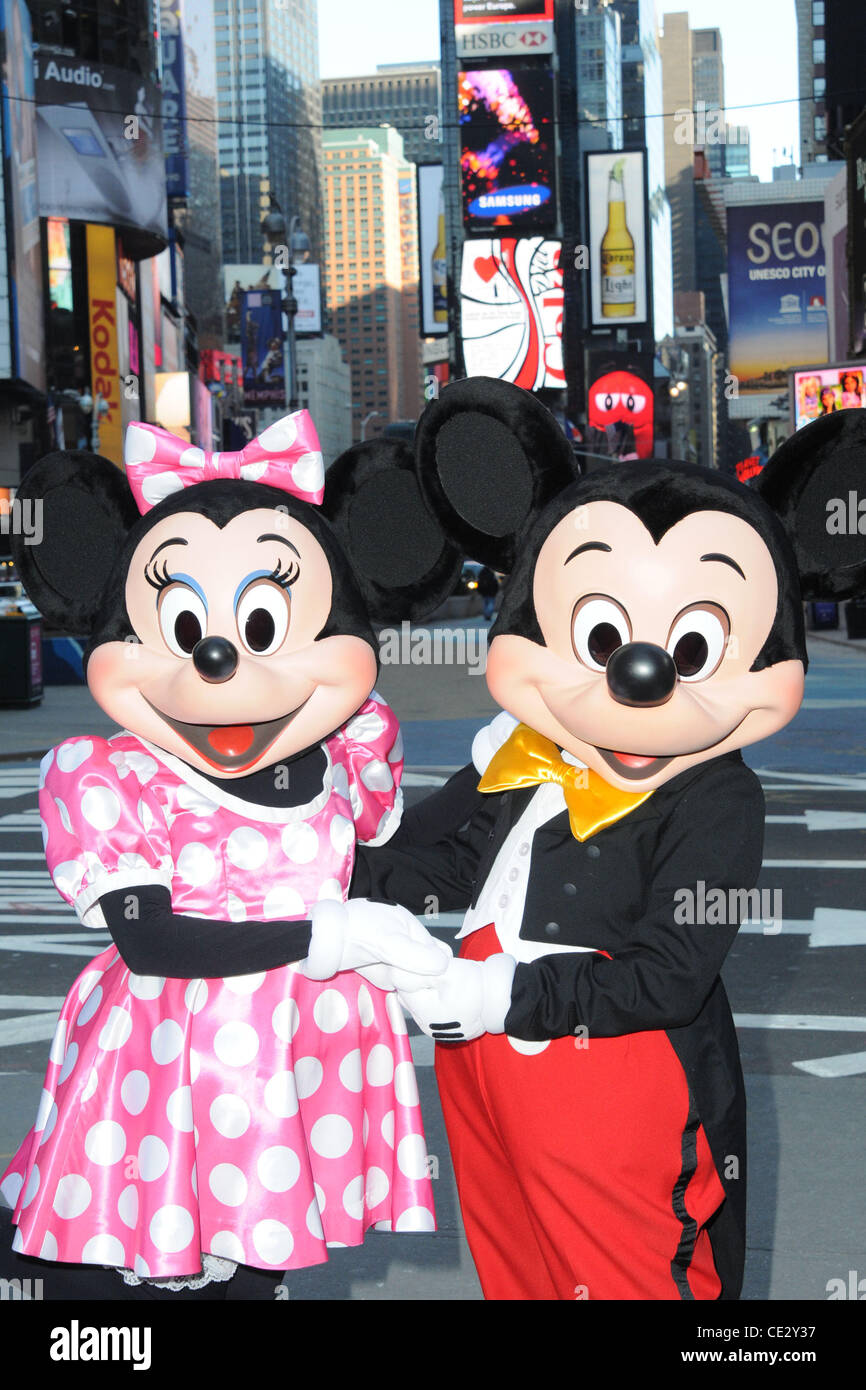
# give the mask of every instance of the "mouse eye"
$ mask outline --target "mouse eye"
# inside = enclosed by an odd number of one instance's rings
[[[170,651],[181,657],[190,656],[197,643],[202,640],[207,628],[207,610],[201,597],[184,583],[172,583],[162,591],[159,598],[158,619],[163,638]]]
[[[277,650],[283,643],[289,626],[291,603],[289,591],[266,579],[249,584],[241,595],[237,605],[236,618],[239,634],[244,645],[251,653],[262,656],[269,655]]]
[[[699,604],[684,610],[674,622],[666,646],[673,659],[680,681],[691,682],[704,680],[715,672],[724,657],[730,632],[730,620],[725,610],[716,604]]]
[[[576,604],[572,617],[572,645],[576,655],[583,664],[595,671],[603,671],[610,657],[618,648],[631,640],[631,627],[625,610],[615,601],[605,595],[588,595]]]

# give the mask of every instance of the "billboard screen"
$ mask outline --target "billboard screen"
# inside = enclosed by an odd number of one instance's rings
[[[529,21],[552,21],[554,17],[554,0],[455,0],[454,13],[455,24],[496,22],[501,23],[506,20]]]
[[[737,379],[739,395],[787,390],[789,368],[827,359],[827,326],[825,253],[822,239],[823,201],[733,205],[727,207],[729,324],[729,371]]]
[[[160,127],[160,93],[143,77],[108,66],[57,58],[39,53],[34,60],[40,215],[141,229],[163,242],[167,239],[166,172]]]
[[[588,451],[618,460],[651,458],[653,453],[654,394],[653,357],[649,355],[590,353],[588,361],[587,388]]]
[[[123,456],[123,427],[119,372],[120,368],[117,317],[115,233],[113,229],[99,225],[87,225],[86,242],[91,383],[99,435],[99,452],[120,467]],[[98,406],[97,397],[101,397],[102,407]]]
[[[243,396],[245,405],[284,405],[286,400],[284,341],[282,329],[282,299],[280,291],[264,289],[241,292],[239,312],[243,379]]]
[[[2,175],[0,182],[0,225],[3,220],[3,196],[5,192],[5,249],[2,254],[4,278],[8,271],[11,359],[8,365],[9,374],[42,391],[45,387],[42,273],[37,178],[37,152],[30,15],[24,0],[0,0],[0,15],[4,55],[2,70]]]
[[[484,375],[511,382],[530,390],[546,387],[562,389],[565,385],[562,352],[562,330],[564,307],[563,274],[560,262],[561,242],[535,238],[480,239],[464,242],[461,281],[461,327],[466,371],[469,376]]]
[[[421,302],[420,323],[422,337],[446,336],[448,331],[448,293],[446,228],[443,183],[443,166],[439,164],[417,165],[417,193],[419,236],[419,279]]]
[[[587,218],[589,249],[591,326],[608,328],[648,323],[652,310],[648,270],[649,240],[647,226],[646,155],[644,150],[589,153],[586,157]]]
[[[866,111],[851,126],[846,133],[848,208],[848,273],[850,328],[850,351],[858,355],[866,351]]]
[[[462,70],[458,75],[458,95],[464,223],[468,228],[497,226],[534,229],[552,226],[556,222],[553,70],[549,66],[512,65],[509,69]]]
[[[863,381],[866,374],[866,363],[861,361],[827,366],[812,367],[793,373],[793,405],[794,425],[796,429],[824,415],[844,409],[866,407],[866,386]]]
[[[185,48],[182,29],[181,0],[160,0],[160,32],[163,68],[162,85],[163,136],[167,194],[172,197],[189,197],[189,169],[186,122],[186,87],[184,52]]]

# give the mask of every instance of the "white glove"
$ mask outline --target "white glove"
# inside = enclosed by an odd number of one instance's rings
[[[516,960],[508,954],[498,953],[480,962],[453,957],[445,972],[429,982],[419,980],[416,987],[410,990],[398,981],[398,1000],[412,1016],[423,1032],[441,1042],[450,1042],[474,1039],[485,1033],[503,1033],[510,1004]]]
[[[478,772],[483,775],[496,752],[501,748],[518,726],[519,721],[507,712],[503,710],[487,725],[482,728],[474,737],[471,752],[472,760]]]
[[[351,899],[344,903],[331,900],[319,901],[311,910],[312,933],[309,954],[300,964],[300,971],[310,979],[325,980],[342,971],[375,966],[381,963],[408,972],[410,976],[433,977],[445,971],[451,954],[447,947],[433,938],[409,911],[399,906],[379,903],[364,899]]]

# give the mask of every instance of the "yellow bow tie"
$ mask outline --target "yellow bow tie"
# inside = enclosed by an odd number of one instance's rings
[[[653,792],[628,793],[613,787],[592,769],[576,767],[564,761],[555,743],[520,723],[510,737],[492,758],[478,785],[479,791],[492,793],[549,782],[558,782],[562,787],[569,814],[570,827],[574,837],[581,841],[626,815],[651,796]]]

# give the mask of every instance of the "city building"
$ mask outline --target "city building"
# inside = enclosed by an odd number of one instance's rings
[[[414,164],[439,163],[442,157],[439,128],[441,117],[441,75],[439,62],[419,62],[406,64],[378,65],[375,74],[322,80],[322,121],[326,129],[362,128],[382,124],[394,126],[403,138],[405,158]]]
[[[748,126],[733,126],[726,123],[725,130],[726,137],[725,144],[725,177],[730,178],[746,178],[751,177],[750,132]]]
[[[706,138],[695,143],[704,146],[711,172],[717,177],[725,176],[724,69],[721,32],[717,29],[697,29],[692,31],[692,73],[694,105],[699,116],[703,119]]]
[[[688,13],[678,12],[664,15],[664,31],[658,44],[662,62],[663,85],[665,185],[671,212],[673,283],[675,293],[693,289],[696,283],[694,209],[694,156],[696,142],[692,39]]]
[[[798,69],[800,136],[800,165],[827,161],[826,70],[826,40],[825,36],[826,0],[795,0],[798,37]]]
[[[418,265],[414,167],[405,157],[401,135],[392,127],[327,131],[323,137],[326,239],[324,294],[331,331],[340,343],[351,370],[354,439],[373,437],[390,421],[416,418],[423,406],[423,370],[418,315]]]
[[[576,11],[575,24],[577,63],[577,98],[578,144],[581,155],[588,150],[619,149],[623,144],[623,107],[622,86],[621,17],[608,0],[597,0],[593,7],[582,7]]]
[[[272,196],[288,220],[296,215],[311,244],[313,261],[321,260],[322,232],[321,145],[322,106],[318,62],[318,17],[316,0],[293,0],[291,5],[252,0],[213,0],[215,35],[223,255],[226,263],[248,264],[262,262],[262,196],[265,183],[265,211]]]
[[[704,295],[698,291],[675,294],[675,342],[686,357],[689,459],[705,467],[720,467],[720,428],[718,404],[718,389],[723,363],[714,334],[707,323]]]
[[[312,416],[320,442],[326,468],[352,444],[352,384],[350,367],[344,359],[340,344],[331,334],[320,337],[300,337],[296,345],[298,384],[298,408],[308,410]]]

